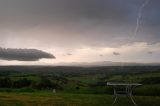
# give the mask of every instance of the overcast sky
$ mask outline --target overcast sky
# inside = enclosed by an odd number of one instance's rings
[[[0,64],[5,65],[12,64],[10,65],[23,64],[42,64],[51,65],[56,63],[67,62],[84,62],[107,61],[114,61],[119,62],[123,61],[128,62],[160,62],[160,17],[160,0],[0,0],[0,47],[6,50],[8,48],[17,50],[18,49],[34,49],[41,50],[57,58],[46,59],[42,59],[35,61],[22,61],[19,56],[17,59],[10,60],[3,58],[0,52]],[[139,16],[138,25],[138,29],[136,33],[135,32],[137,24],[137,19]]]

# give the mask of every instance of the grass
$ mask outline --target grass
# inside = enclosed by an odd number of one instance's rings
[[[107,86],[92,86],[98,82],[109,81],[119,81],[124,80],[130,82],[140,82],[144,80],[146,78],[157,78],[157,80],[160,76],[160,72],[151,72],[147,73],[125,74],[119,74],[113,75],[109,77],[105,77],[105,75],[99,74],[90,75],[90,74],[85,75],[73,76],[62,76],[69,80],[65,83],[61,83],[62,79],[60,79],[59,83],[62,87],[64,89],[59,89],[58,88],[57,93],[52,93],[52,90],[39,90],[35,89],[30,86],[23,88],[0,88],[0,106],[112,106],[112,95],[108,95],[113,93],[113,88],[111,88]],[[144,83],[142,84],[144,85],[139,87],[134,90],[133,94],[137,95],[138,96],[134,96],[135,101],[137,102],[139,106],[160,106],[160,85],[159,83],[149,84]],[[14,74],[10,74],[9,78],[10,77],[13,82],[22,78],[26,78],[35,82],[39,82],[41,77],[42,76],[36,75],[38,74],[34,75],[30,73],[27,74],[23,73],[18,73]],[[125,97],[121,97],[118,101],[114,106],[133,106],[133,105],[130,100],[129,100]],[[45,76],[53,82],[57,81],[55,77],[53,76]],[[0,76],[0,78],[5,78],[5,76]]]
[[[94,83],[98,81],[100,76],[96,75],[91,75],[93,76],[87,75],[86,76],[72,77],[69,79],[72,80],[78,81],[89,84],[90,83]]]
[[[25,93],[13,93],[1,92],[0,95],[0,106],[112,106],[112,97],[111,95],[99,94],[81,94],[63,93],[58,93],[54,94],[51,92],[43,92]],[[139,106],[160,106],[160,97],[158,96],[138,96],[134,97]],[[117,103],[116,102],[115,106],[133,106],[131,102],[126,98],[125,97],[121,97]]]
[[[139,82],[142,80],[140,79],[147,78],[156,77],[160,77],[160,72],[152,72],[154,73],[148,72],[150,73],[143,73],[130,75],[130,74],[124,76],[122,75],[114,75],[112,76],[108,79],[107,80],[115,81],[120,80],[124,80],[134,82]]]

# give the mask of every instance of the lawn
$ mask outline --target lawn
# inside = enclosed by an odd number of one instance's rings
[[[112,106],[112,97],[111,95],[99,94],[81,94],[63,93],[58,93],[54,94],[51,92],[43,92],[25,93],[17,93],[9,92],[11,93],[5,92],[1,92],[0,95],[0,106]],[[160,106],[160,97],[158,96],[134,96],[135,100],[138,104],[140,106]],[[115,106],[133,106],[129,99],[125,97],[121,97],[117,103],[116,102]]]

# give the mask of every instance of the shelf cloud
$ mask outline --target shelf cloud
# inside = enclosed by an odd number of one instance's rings
[[[25,49],[9,48],[0,48],[0,59],[5,60],[11,61],[11,60],[26,61],[39,61],[37,60],[45,58],[48,59],[55,59],[55,56],[51,54],[40,50],[34,49]]]

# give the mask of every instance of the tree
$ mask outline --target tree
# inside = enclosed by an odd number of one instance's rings
[[[20,79],[16,81],[13,83],[13,87],[17,88],[28,87],[30,86],[32,81],[25,78],[21,79]]]
[[[12,86],[12,82],[10,78],[9,77],[5,77],[7,78],[0,79],[0,87],[3,88],[10,88]]]
[[[51,80],[47,79],[46,77],[42,77],[40,81],[37,85],[37,88],[40,89],[52,88],[56,88],[56,84],[52,83]]]

